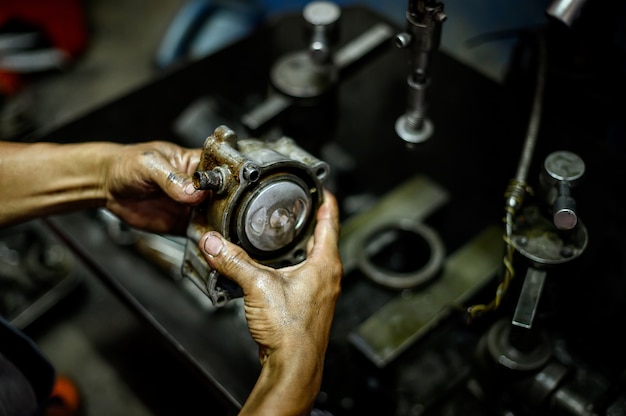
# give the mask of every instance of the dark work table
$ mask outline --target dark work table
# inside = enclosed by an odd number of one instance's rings
[[[361,211],[348,204],[356,200],[377,201],[415,175],[424,175],[439,185],[449,198],[424,220],[438,232],[449,257],[490,226],[502,224],[504,190],[516,170],[525,137],[530,109],[529,91],[497,84],[440,51],[433,62],[432,83],[428,90],[430,116],[436,129],[432,139],[409,151],[395,133],[394,122],[406,109],[407,51],[395,49],[391,40],[340,74],[334,110],[330,116],[323,111],[297,124],[298,114],[286,113],[274,125],[321,159],[331,144],[349,156],[351,168],[329,159],[333,175],[328,187],[338,196],[344,223]],[[80,259],[155,330],[197,377],[235,409],[242,406],[261,368],[238,301],[223,308],[211,308],[193,296],[186,285],[133,248],[114,242],[96,212],[87,211],[50,218],[46,221],[76,253]],[[188,146],[202,146],[203,139],[185,137],[175,124],[192,103],[208,98],[215,111],[207,125],[227,124],[242,137],[250,134],[240,125],[240,116],[267,97],[269,68],[282,54],[305,47],[301,15],[292,15],[270,22],[248,37],[208,57],[171,70],[147,84],[63,126],[36,135],[32,140],[66,142],[107,140],[125,143],[167,139]],[[467,363],[484,325],[467,328],[461,314],[451,313],[442,324],[382,368],[373,364],[346,339],[351,331],[401,293],[374,285],[355,268],[349,268],[344,277],[344,290],[337,309],[322,390],[317,406],[337,414],[361,414],[365,408],[378,414],[413,414],[418,403],[441,407],[442,392],[456,391],[471,367]],[[591,271],[624,277],[624,267],[604,267],[613,259],[605,248],[624,227],[624,221],[612,222],[598,210],[623,218],[624,212],[614,198],[614,187],[623,186],[624,143],[611,141],[621,139],[618,122],[610,136],[604,127],[618,119],[619,108],[592,105],[582,122],[571,100],[560,88],[572,95],[567,85],[556,84],[547,92],[546,114],[528,181],[536,181],[538,165],[551,150],[566,148],[585,156],[591,183],[580,190],[580,205],[588,228],[593,231],[586,258],[565,291],[572,296],[566,306],[575,305],[581,286],[579,275]],[[392,25],[378,14],[362,7],[347,7],[341,17],[340,43],[344,44],[380,21]],[[582,332],[597,338],[606,326],[605,313],[584,314],[573,307],[561,330],[586,338],[571,322],[587,322]],[[597,357],[584,342],[581,355]],[[475,292],[488,291],[493,289],[488,281]],[[624,299],[611,299],[617,311]],[[623,254],[624,242],[614,249]],[[613,230],[599,237],[603,229]]]

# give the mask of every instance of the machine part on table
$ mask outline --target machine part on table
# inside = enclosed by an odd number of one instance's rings
[[[309,46],[307,50],[287,54],[278,60],[271,70],[270,79],[275,88],[288,96],[300,98],[310,98],[319,96],[328,91],[330,87],[336,83],[338,78],[338,68],[334,65],[333,56],[338,37],[339,23],[341,12],[339,6],[332,2],[322,1],[315,1],[308,4],[303,11],[303,17],[305,21],[305,28],[309,42]]]
[[[253,132],[260,128],[296,103],[302,103],[311,106],[321,101],[336,85],[339,80],[341,71],[364,57],[393,36],[393,28],[387,24],[379,23],[340,48],[336,47],[341,10],[335,3],[323,1],[315,1],[307,5],[303,11],[303,15],[308,43],[308,49],[287,53],[276,61],[270,72],[270,82],[274,90],[264,101],[242,116],[241,121],[244,126]]]
[[[508,243],[530,263],[527,270],[511,324],[517,328],[523,328],[529,331],[533,328],[533,322],[540,300],[548,268],[574,260],[582,254],[587,246],[588,240],[587,230],[580,220],[572,230],[561,230],[555,227],[554,223],[543,216],[540,208],[533,204],[524,208],[520,214],[515,219],[514,230]],[[530,342],[525,338],[534,336],[529,333],[521,333],[517,342],[525,343]]]
[[[368,318],[349,335],[349,340],[368,358],[380,368],[384,367],[439,323],[455,308],[463,303],[494,276],[500,264],[501,233],[496,226],[487,228],[471,241],[449,256],[445,261],[439,278],[422,289],[404,291]]]
[[[562,365],[553,361],[554,349],[552,337],[534,322],[549,268],[575,260],[584,252],[588,241],[587,230],[575,213],[575,205],[569,194],[570,182],[576,183],[584,174],[584,162],[571,152],[554,152],[546,157],[539,180],[544,197],[539,199],[539,203],[533,203],[522,206],[524,184],[531,153],[528,142],[516,181],[509,191],[507,202],[507,232],[505,236],[507,248],[506,276],[514,277],[512,250],[520,254],[528,265],[512,319],[500,319],[481,339],[477,348],[477,364],[481,374],[482,389],[497,390],[504,387],[492,385],[495,379],[530,405],[540,407],[551,406],[555,409],[572,415],[595,415],[591,404],[586,398],[559,385],[566,370]],[[550,209],[543,208],[540,204],[551,205]],[[557,208],[571,210],[562,213]],[[550,220],[546,212],[553,213]],[[486,392],[487,397],[494,392]],[[556,217],[566,215],[565,219]],[[570,221],[573,215],[576,221]]]
[[[546,332],[539,332],[536,343],[520,348],[513,342],[515,330],[508,319],[501,319],[491,326],[488,331],[481,337],[476,349],[475,364],[477,385],[475,387],[485,399],[495,392],[504,391],[510,391],[514,388],[520,389],[534,383],[532,380],[535,375],[542,374],[538,379],[543,385],[534,388],[533,394],[524,399],[533,401],[533,405],[542,403],[555,386],[564,378],[566,371],[561,367],[546,367],[553,357],[553,342]],[[559,370],[542,373],[542,369]]]
[[[535,321],[548,271],[552,267],[569,262],[579,257],[585,250],[588,240],[587,230],[579,219],[572,227],[559,227],[545,215],[546,210],[535,203],[506,212],[512,217],[507,243],[509,249],[513,249],[522,256],[528,265],[512,318],[498,320],[481,339],[477,348],[477,364],[482,376],[479,381],[482,385],[481,389],[502,389],[513,392],[532,406],[549,406],[572,415],[595,415],[587,398],[560,386],[566,370],[561,364],[554,362],[553,340]],[[545,194],[562,195],[563,181],[580,179],[584,170],[582,161],[569,152],[554,152],[547,157],[544,164],[544,171],[540,174],[543,188],[550,190]],[[512,261],[506,264],[509,275],[514,276]],[[492,385],[495,379],[504,386]],[[554,195],[551,202],[559,197]],[[486,392],[487,397],[494,392]]]
[[[345,274],[360,266],[362,251],[366,245],[366,241],[375,230],[383,228],[390,224],[396,224],[400,221],[420,222],[445,204],[449,198],[448,192],[438,184],[424,176],[418,175],[399,185],[371,208],[364,212],[349,219],[342,224],[342,236],[340,242],[340,253],[342,260]]]
[[[585,172],[585,162],[577,155],[568,151],[557,151],[550,154],[544,161],[543,170],[540,176],[540,180],[547,203],[552,206],[552,212],[554,225],[561,230],[571,230],[577,225],[578,219],[576,202],[571,195],[571,190],[579,183]]]
[[[339,69],[335,64],[333,58],[338,38],[339,22],[341,15],[341,11],[338,5],[332,2],[324,1],[314,1],[305,6],[302,15],[305,22],[304,29],[308,42],[308,49],[287,53],[276,62],[271,69],[270,76],[271,85],[280,94],[272,94],[262,103],[254,109],[242,117],[242,123],[252,131],[256,130],[291,106],[295,100],[304,100],[309,105],[327,94],[338,81]]]
[[[599,407],[606,407],[607,397],[611,396],[604,384],[598,376],[584,367],[578,368],[566,365],[555,357],[554,342],[547,332],[537,332],[534,344],[516,345],[514,327],[510,325],[507,319],[501,319],[493,325],[481,339],[477,347],[475,364],[476,384],[472,384],[473,393],[489,403],[493,397],[500,397],[504,405],[520,406],[512,403],[523,403],[523,408],[532,415],[537,410],[545,411],[549,414],[584,416],[608,415],[613,413],[601,413]],[[593,387],[583,392],[577,384],[577,378],[592,380]],[[511,410],[506,414],[517,414]]]
[[[495,323],[482,338],[477,348],[478,354],[485,354],[484,358],[489,360],[504,369],[525,372],[537,371],[546,365],[552,357],[553,349],[553,343],[551,339],[545,332],[541,332],[537,342],[530,348],[520,349],[511,342],[513,329],[508,319],[502,319]]]
[[[203,145],[201,160],[194,175],[194,186],[198,189],[210,190],[209,196],[202,204],[194,208],[188,228],[182,274],[192,280],[211,300],[215,306],[222,306],[229,300],[243,295],[240,288],[233,282],[209,267],[198,248],[198,243],[202,235],[209,231],[216,230],[229,240],[241,246],[254,259],[264,264],[276,267],[300,263],[306,256],[306,242],[313,231],[315,215],[323,199],[323,185],[329,174],[329,166],[300,148],[292,139],[284,137],[275,141],[267,142],[252,138],[238,139],[233,131],[225,126],[219,126]]]
[[[509,243],[513,247],[536,267],[555,265],[568,262],[580,256],[587,246],[588,237],[586,228],[576,213],[576,204],[569,190],[579,182],[585,172],[585,165],[582,159],[575,154],[567,151],[558,151],[550,154],[545,158],[542,171],[539,178],[544,202],[552,207],[547,210],[536,204],[529,205],[520,210],[519,214],[514,217],[510,233],[508,233]],[[552,218],[548,219],[544,212],[549,212]]]
[[[436,277],[440,270],[445,256],[445,248],[439,236],[433,229],[418,221],[403,219],[395,222],[384,224],[379,228],[372,231],[365,239],[359,255],[359,268],[368,277],[379,284],[394,289],[411,289],[423,284]]]
[[[537,269],[529,266],[526,274],[514,313],[512,321],[512,325],[528,329],[532,329],[532,324],[536,313],[545,281],[546,271]]]
[[[433,124],[426,116],[427,107],[426,100],[426,90],[430,83],[430,71],[434,53],[438,50],[441,37],[441,27],[446,18],[443,4],[437,1],[429,0],[409,0],[408,9],[406,14],[407,22],[406,31],[395,36],[396,47],[409,49],[409,74],[407,78],[408,91],[407,108],[405,113],[397,119],[395,126],[396,132],[409,146],[422,142],[430,138],[434,130]]]
[[[324,65],[332,62],[332,56],[334,45],[338,39],[339,21],[341,15],[341,11],[338,5],[332,2],[326,1],[314,1],[305,6],[303,13],[303,17],[306,23],[306,27],[310,34],[311,43],[309,47],[311,59],[318,65]]]
[[[542,214],[542,210],[537,205],[532,205],[523,209],[520,214],[515,220],[514,230],[509,241],[516,250],[537,267],[542,267],[556,265],[568,262],[577,258],[584,252],[588,242],[588,231],[580,219],[573,230],[561,230],[555,227],[553,222]]]

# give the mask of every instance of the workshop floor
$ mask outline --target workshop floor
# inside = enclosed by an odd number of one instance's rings
[[[85,274],[80,287],[26,329],[53,363],[58,372],[73,379],[81,392],[85,416],[109,416],[114,415],[137,416],[192,414],[223,415],[224,411],[207,390],[194,377],[135,315],[95,277]],[[69,67],[62,70],[32,77],[18,97],[8,103],[6,113],[19,114],[18,119],[45,129],[68,121],[144,83],[157,74],[154,64],[155,53],[165,31],[184,0],[84,0],[85,21],[89,29],[89,45],[84,55]],[[16,122],[3,129],[15,129]]]

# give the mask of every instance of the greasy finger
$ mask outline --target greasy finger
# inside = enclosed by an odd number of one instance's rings
[[[232,280],[240,286],[245,293],[249,292],[253,287],[252,283],[259,274],[260,270],[269,270],[269,268],[254,261],[249,256],[241,247],[226,240],[222,235],[215,231],[211,231],[203,235],[199,242],[199,246],[202,253],[208,264],[220,274]]]
[[[317,256],[324,257],[337,251],[340,232],[339,211],[336,199],[331,192],[324,190],[324,202],[317,211],[317,223],[313,237],[314,245],[312,255]],[[315,254],[319,249],[323,253]]]
[[[170,144],[157,142],[155,148],[145,151],[142,155],[151,180],[155,183],[170,197],[176,201],[189,204],[196,204],[202,200],[207,192],[196,190],[193,185],[191,174],[195,168],[194,164],[199,160],[199,150],[190,150],[174,147]]]

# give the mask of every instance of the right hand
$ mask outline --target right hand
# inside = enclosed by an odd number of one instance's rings
[[[214,231],[206,233],[200,240],[200,248],[209,265],[221,274],[237,283],[243,290],[244,309],[250,332],[259,347],[259,357],[266,373],[261,375],[254,392],[259,388],[262,393],[250,395],[255,401],[254,412],[260,412],[268,398],[268,392],[284,387],[280,405],[294,410],[303,404],[310,407],[320,387],[324,358],[329,339],[336,303],[341,291],[342,265],[338,250],[339,228],[339,214],[336,199],[329,191],[325,191],[323,204],[318,208],[314,233],[307,245],[307,259],[299,264],[277,269],[263,265],[251,259],[242,248],[230,242]],[[303,413],[288,411],[273,414],[307,414],[303,409]],[[288,407],[291,399],[295,407]]]

